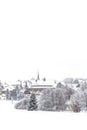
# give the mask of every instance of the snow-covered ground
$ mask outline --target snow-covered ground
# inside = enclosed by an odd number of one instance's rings
[[[34,112],[36,111],[31,112],[24,110],[18,110],[14,109],[14,102],[13,105],[11,101],[7,101],[3,100],[5,101],[0,101],[0,129],[3,130],[79,130],[79,129],[83,130],[87,130],[87,113],[83,112],[85,113],[77,113],[61,112],[44,112],[38,111]]]

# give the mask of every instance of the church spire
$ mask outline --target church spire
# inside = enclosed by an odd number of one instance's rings
[[[38,80],[40,80],[39,72],[38,70],[37,79]]]

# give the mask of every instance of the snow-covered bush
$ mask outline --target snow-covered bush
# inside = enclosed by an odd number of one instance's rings
[[[71,107],[74,113],[75,112],[80,112],[81,110],[81,109],[80,105],[78,101],[74,101],[73,103],[72,101]]]
[[[27,108],[29,104],[29,98],[25,98],[21,100],[16,103],[14,107],[17,109],[27,109]]]

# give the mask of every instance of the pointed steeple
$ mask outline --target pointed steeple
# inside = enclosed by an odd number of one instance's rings
[[[38,80],[40,80],[39,72],[38,70],[37,79]]]

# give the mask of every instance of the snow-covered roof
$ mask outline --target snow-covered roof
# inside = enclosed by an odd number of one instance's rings
[[[53,85],[54,83],[54,81],[50,80],[42,81],[44,80],[39,80],[35,81],[32,81],[32,84],[39,85]]]
[[[53,86],[51,85],[31,85],[31,88],[53,88]]]
[[[54,83],[54,81],[50,80],[42,81],[44,80],[38,80],[33,82],[32,81],[31,87],[34,88],[46,88],[53,87]]]

